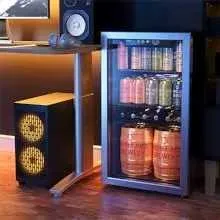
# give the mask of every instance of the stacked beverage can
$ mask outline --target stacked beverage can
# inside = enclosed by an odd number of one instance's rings
[[[147,175],[152,173],[152,157],[153,135],[153,129],[149,127],[148,127],[144,124],[126,124],[128,125],[124,125],[121,129],[120,144],[120,154],[121,168],[123,173],[129,176],[134,176],[132,177]]]
[[[121,42],[119,43],[117,53],[118,51],[118,68],[119,70],[128,69],[128,47],[126,47],[125,43],[123,41],[119,41]]]
[[[134,97],[133,103],[138,104],[144,104],[145,102],[145,79],[141,77],[137,77],[135,80],[135,84]]]
[[[167,181],[178,181],[180,177],[180,145],[181,140],[180,127],[176,126],[170,126],[167,128],[160,128],[156,129],[154,133],[153,150],[153,156],[154,176],[157,178]]]
[[[134,93],[133,89],[134,85],[133,86],[134,82],[134,78],[133,80],[131,77],[127,77],[120,80],[120,102],[123,103],[131,103],[133,99],[133,95]]]
[[[164,106],[170,106],[172,103],[172,80],[168,78],[161,78],[159,84],[159,105]]]
[[[173,83],[172,101],[173,105],[176,107],[181,107],[182,95],[182,81],[179,77],[179,79],[175,80]]]
[[[149,47],[144,47],[142,48],[141,59],[142,65],[142,69],[147,70],[151,70],[152,61],[151,48]]]
[[[142,48],[140,47],[132,47],[131,50],[131,69],[138,70],[142,68],[142,60],[141,56],[142,52],[141,54],[142,50],[141,52]]]
[[[182,72],[183,62],[183,53],[182,42],[178,42],[177,46],[176,47],[176,72]]]
[[[162,70],[163,66],[162,52],[162,48],[155,47],[154,49],[153,47],[152,54],[152,70],[157,71],[158,71]]]
[[[173,53],[173,49],[171,48],[163,48],[163,70],[166,71],[172,71],[173,69],[173,60],[174,58]]]
[[[149,77],[145,79],[146,83],[146,94],[145,92],[146,100],[146,104],[151,105],[158,105],[159,88],[159,84],[157,79],[153,77]]]

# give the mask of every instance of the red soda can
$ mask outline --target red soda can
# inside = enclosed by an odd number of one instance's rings
[[[135,97],[134,103],[137,104],[144,104],[145,102],[145,79],[141,77],[139,77],[135,79],[135,88],[134,97],[135,95],[134,99]]]
[[[122,41],[121,41],[118,46],[117,53],[118,51],[118,68],[119,70],[128,69],[128,47],[126,47],[125,43]]]
[[[131,97],[134,92],[134,80],[132,78],[128,77],[121,79],[120,82],[120,103],[132,103],[132,99],[134,98]]]

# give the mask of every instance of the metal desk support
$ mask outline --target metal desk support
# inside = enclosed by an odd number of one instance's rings
[[[82,138],[82,103],[81,96],[82,98],[82,93],[81,70],[81,55],[80,53],[76,53],[74,57],[75,64],[74,79],[74,84],[75,104],[75,125],[76,151],[76,159],[77,157],[76,164],[76,174],[79,175],[81,174],[82,170],[82,154],[81,150]]]
[[[50,193],[55,197],[59,197],[68,189],[75,183],[84,178],[96,172],[100,172],[100,166],[91,168],[91,169],[84,171],[83,166],[83,160],[82,143],[83,145],[82,138],[82,88],[81,59],[82,53],[78,52],[74,54],[74,87],[75,101],[74,105],[75,109],[75,137],[76,143],[75,141],[76,151],[76,172],[74,172],[69,175],[63,179],[50,189]]]

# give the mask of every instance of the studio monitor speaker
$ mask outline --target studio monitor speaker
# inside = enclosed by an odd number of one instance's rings
[[[74,132],[73,134],[74,127],[73,120],[74,122],[73,114],[74,116],[73,107],[73,94],[69,93],[53,93],[16,102],[15,103],[15,138],[16,160],[16,178],[19,183],[31,185],[38,185],[48,187],[50,187],[56,183],[75,169],[74,154],[75,154],[74,145]]]
[[[82,41],[83,44],[92,44],[94,41],[94,4],[93,0],[60,0],[60,34],[64,33],[68,33],[72,36],[76,38],[78,40]]]

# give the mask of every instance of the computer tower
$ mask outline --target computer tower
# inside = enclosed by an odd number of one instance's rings
[[[22,184],[44,186],[49,188],[71,172],[75,170],[75,162],[74,131],[74,117],[73,94],[69,93],[52,93],[41,96],[15,102],[14,106],[15,112],[15,140],[16,162],[16,178],[18,182]]]

